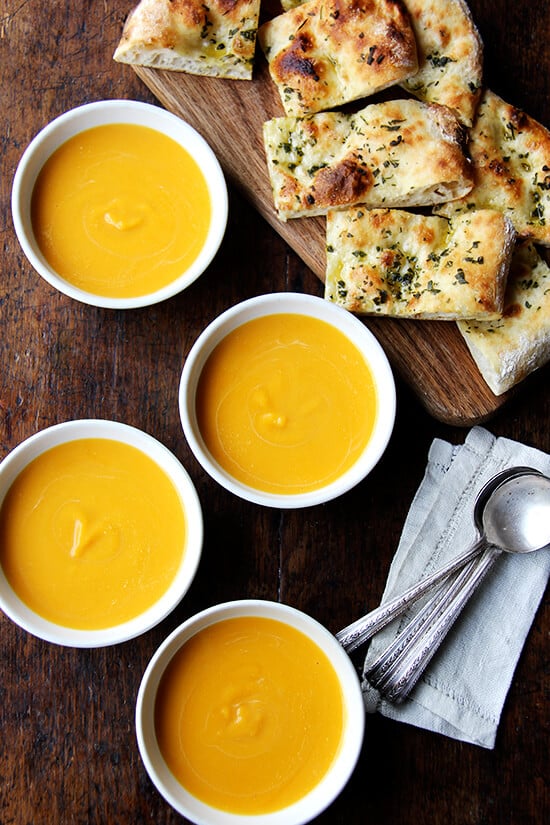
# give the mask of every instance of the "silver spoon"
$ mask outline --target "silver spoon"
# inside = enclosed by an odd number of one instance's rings
[[[465,552],[406,590],[401,594],[360,618],[338,632],[336,638],[348,653],[356,649],[396,617],[406,611],[406,609],[441,581],[481,554],[486,544],[481,538]],[[507,469],[493,476],[478,493],[474,507],[474,520],[481,534],[481,516],[492,493],[500,486],[510,479],[524,475],[540,475],[536,469],[519,466]]]
[[[450,598],[434,606],[432,618],[411,634],[406,628],[403,634],[407,640],[396,653],[395,642],[382,654],[365,675],[370,682],[390,701],[398,704],[407,697],[470,597],[502,551],[523,554],[550,547],[550,479],[534,471],[507,480],[491,492],[482,511],[476,515],[481,522],[482,541],[485,541],[485,548],[480,558],[469,565],[455,581],[455,591]]]
[[[506,544],[495,524],[495,511],[499,510],[501,488],[508,492],[508,484],[515,479],[522,478],[521,485],[531,485],[532,478],[545,479],[539,471],[524,467],[515,467],[490,479],[481,490],[476,499],[474,507],[474,521],[479,538],[472,548],[476,551],[476,556],[468,560],[463,566],[461,572],[449,575],[446,582],[437,589],[429,600],[405,628],[371,665],[365,675],[378,689],[382,690],[387,680],[391,677],[411,647],[421,635],[446,608],[448,601],[459,595],[463,587],[474,573],[484,551],[498,542]],[[487,509],[487,503],[491,499],[491,506]],[[489,526],[485,529],[484,520]],[[467,556],[469,551],[461,557]]]

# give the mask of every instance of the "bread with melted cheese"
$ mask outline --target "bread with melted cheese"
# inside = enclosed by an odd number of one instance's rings
[[[120,41],[114,53],[114,59],[118,62],[201,75],[248,80],[252,79],[259,14],[260,0],[209,0],[208,4],[197,0],[142,0],[129,15],[125,23]]]
[[[482,91],[483,69],[483,43],[465,0],[404,0],[410,15],[417,44],[419,68],[416,74],[400,82],[401,86],[416,97],[427,102],[449,106],[461,121],[468,127],[472,125]]]
[[[257,38],[268,60],[270,74],[278,89],[285,112],[289,115],[300,115],[326,110],[370,95],[397,83],[416,73],[418,67],[415,40],[408,14],[400,0],[310,0],[272,19],[260,27]]]
[[[499,318],[503,310],[506,279],[514,244],[515,233],[510,221],[498,211],[486,210],[458,216],[451,221],[435,216],[426,216],[401,210],[366,210],[357,207],[344,211],[329,213],[327,217],[327,256],[325,296],[328,300],[356,313],[405,318],[455,320],[461,318]]]
[[[469,150],[473,163],[474,187],[466,196],[459,200],[436,208],[437,214],[448,216],[457,211],[467,211],[478,208],[491,208],[500,210],[509,216],[520,236],[546,246],[550,246],[550,131],[524,112],[504,101],[490,90],[486,90],[480,102],[475,123],[470,131]]]
[[[501,395],[523,380],[530,374],[550,361],[550,268],[537,251],[533,243],[527,241],[517,245],[512,259],[505,296],[505,303],[502,317],[493,321],[459,321],[458,327],[485,381],[496,396]]]
[[[470,191],[473,182],[469,159],[464,155],[464,130],[448,108],[409,99],[371,104],[355,113],[331,112],[316,113],[299,118],[289,117],[274,118],[264,124],[263,132],[268,168],[276,210],[283,221],[301,216],[326,214],[329,209],[344,208],[360,203],[373,207],[405,207],[436,204],[460,197]]]

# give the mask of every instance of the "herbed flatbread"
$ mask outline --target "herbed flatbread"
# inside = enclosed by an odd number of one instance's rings
[[[515,233],[510,221],[498,211],[485,210],[457,216],[452,222],[440,217],[418,215],[402,210],[366,210],[356,207],[349,210],[329,213],[327,217],[327,258],[325,298],[355,313],[407,318],[454,320],[461,318],[484,318],[499,317],[502,312],[507,273],[514,245]]]
[[[127,18],[114,58],[118,62],[201,75],[248,80],[252,77],[260,4],[260,0],[209,0],[208,5],[198,0],[141,0]]]
[[[411,21],[417,48],[418,70],[415,74],[398,82],[401,86],[416,97],[427,102],[449,106],[466,126],[472,125],[482,90],[483,70],[483,42],[465,0],[403,0]],[[301,0],[282,0],[282,9],[287,10],[302,5]]]
[[[281,221],[302,216],[326,214],[327,210],[361,204],[371,207],[406,207],[441,203],[468,193],[473,183],[469,160],[463,152],[464,135],[462,127],[447,108],[408,99],[372,104],[355,113],[323,112],[298,118],[290,117],[274,118],[263,125],[264,142],[275,205]]]
[[[419,68],[415,75],[400,82],[402,87],[420,99],[432,103],[449,106],[466,126],[472,125],[482,91],[483,63],[483,44],[468,7],[463,0],[404,0],[410,15],[417,44]]]
[[[258,40],[268,60],[270,74],[278,89],[285,112],[289,115],[300,115],[326,110],[369,95],[395,84],[414,74],[418,68],[415,39],[407,12],[399,0],[309,0],[299,6],[278,16],[261,26],[258,33]]]
[[[498,396],[507,391],[550,360],[550,269],[530,241],[518,244],[514,253],[508,277],[503,317],[495,321],[459,321],[458,327],[484,379],[494,394]]]
[[[470,132],[469,149],[474,169],[474,187],[463,199],[436,208],[437,214],[449,216],[454,212],[480,208],[494,208],[505,212],[513,222],[518,235],[544,245],[550,245],[550,132],[526,113],[505,102],[490,90],[486,90],[480,102],[475,123]]]

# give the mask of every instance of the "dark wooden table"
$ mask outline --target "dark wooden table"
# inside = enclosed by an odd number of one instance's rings
[[[156,647],[174,627],[193,613],[216,602],[245,597],[280,600],[310,613],[334,632],[378,603],[408,507],[423,473],[428,447],[435,436],[461,443],[466,432],[433,420],[411,390],[399,380],[396,429],[387,453],[371,476],[339,501],[302,511],[268,511],[234,498],[206,477],[191,455],[182,433],[177,410],[177,386],[184,358],[200,330],[221,311],[243,299],[272,290],[295,290],[322,295],[321,283],[236,191],[231,190],[229,227],[221,251],[205,275],[181,296],[150,309],[126,312],[97,309],[77,303],[55,292],[34,273],[22,254],[13,231],[9,203],[13,172],[24,147],[42,126],[66,109],[92,100],[117,97],[156,101],[132,71],[110,60],[132,0],[43,2],[39,0],[0,0],[1,189],[0,378],[0,457],[39,429],[70,418],[108,417],[140,427],[165,443],[186,465],[202,498],[206,530],[203,562],[189,594],[171,617],[139,639],[108,649],[77,650],[54,647],[32,637],[0,616],[0,825],[174,823],[182,821],[154,790],[141,763],[134,736],[134,702],[143,670]],[[363,755],[346,791],[317,822],[370,825],[518,825],[548,821],[547,605],[537,614],[505,706],[494,751],[488,751],[377,717],[368,717]],[[550,11],[548,2],[531,3],[514,0],[476,0],[470,4],[486,45],[486,78],[494,90],[547,125],[550,121]],[[485,425],[494,432],[550,451],[548,368],[539,372]]]

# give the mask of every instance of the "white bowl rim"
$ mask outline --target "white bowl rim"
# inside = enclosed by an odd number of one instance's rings
[[[174,296],[190,285],[204,272],[215,256],[224,237],[228,216],[228,195],[226,181],[218,159],[205,138],[183,119],[159,106],[135,100],[109,99],[86,103],[62,113],[42,128],[32,139],[21,156],[13,179],[11,201],[12,217],[17,238],[27,259],[38,274],[53,287],[69,297],[92,306],[116,309],[130,309],[153,305]],[[75,135],[90,128],[111,123],[126,123],[146,126],[169,135],[192,155],[199,165],[207,183],[210,194],[212,213],[209,231],[203,249],[185,272],[168,284],[153,293],[129,298],[120,298],[97,295],[75,286],[57,274],[44,258],[35,242],[30,215],[30,202],[36,176],[49,156],[64,142]]]
[[[284,509],[301,508],[322,504],[343,494],[353,488],[369,474],[383,455],[392,434],[396,416],[396,389],[392,370],[384,350],[374,335],[361,320],[343,308],[320,297],[296,292],[279,292],[259,295],[232,306],[212,321],[197,338],[187,356],[181,374],[178,399],[181,423],[187,441],[194,455],[205,471],[221,486],[243,499],[264,506]],[[197,421],[194,399],[198,380],[206,359],[218,343],[233,329],[254,318],[279,313],[291,313],[311,315],[332,324],[350,338],[359,350],[368,349],[367,361],[371,369],[377,392],[377,412],[372,435],[362,454],[347,472],[330,484],[311,492],[283,494],[263,492],[238,481],[226,471],[212,458],[201,436]]]
[[[103,629],[86,630],[76,629],[57,624],[38,615],[21,600],[11,587],[0,564],[0,609],[18,626],[42,640],[59,645],[78,648],[96,648],[114,645],[135,638],[155,626],[168,616],[186,594],[195,576],[201,556],[204,530],[201,504],[195,487],[187,471],[172,452],[154,437],[139,429],[123,423],[104,419],[78,419],[59,423],[34,433],[11,450],[0,463],[0,507],[9,488],[17,476],[30,461],[50,448],[69,441],[87,438],[103,438],[130,444],[149,456],[169,476],[179,492],[186,519],[185,547],[182,562],[169,588],[157,601],[141,614],[121,624]]]
[[[141,757],[149,777],[163,798],[177,811],[198,825],[240,825],[248,821],[251,825],[303,825],[318,815],[333,802],[345,786],[354,770],[363,746],[365,723],[365,709],[360,683],[352,661],[334,636],[320,622],[298,609],[284,603],[260,599],[241,599],[214,605],[192,616],[173,631],[156,650],[146,668],[138,691],[135,716],[137,741]],[[175,778],[164,761],[159,749],[154,728],[154,705],[159,682],[168,663],[184,643],[201,630],[223,620],[243,616],[254,616],[270,618],[289,624],[309,636],[325,653],[338,675],[341,684],[346,715],[343,738],[339,751],[331,767],[321,782],[305,796],[289,807],[271,813],[244,816],[213,808],[194,797]]]

